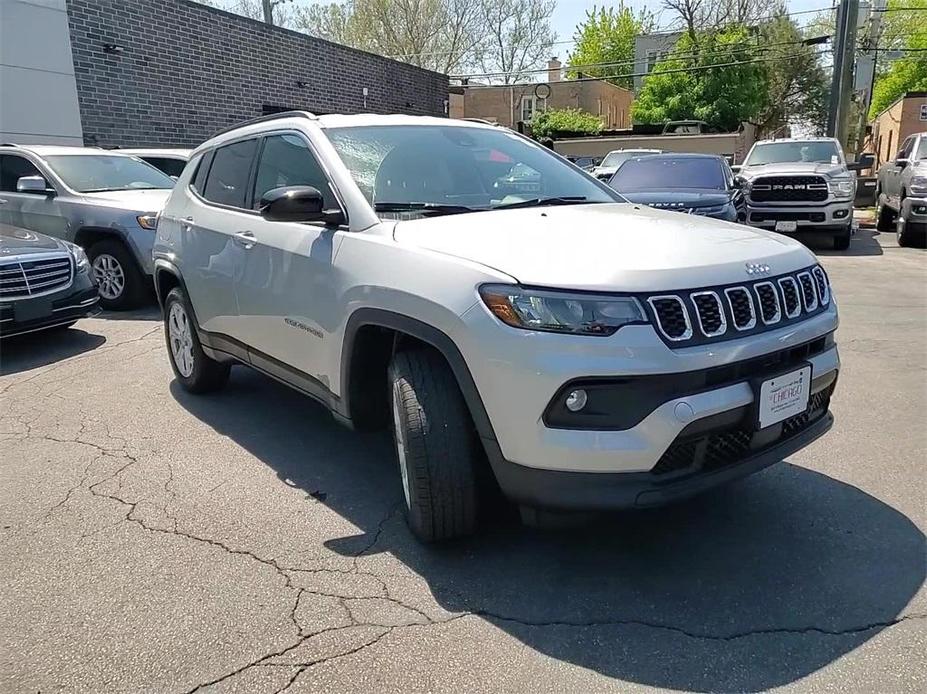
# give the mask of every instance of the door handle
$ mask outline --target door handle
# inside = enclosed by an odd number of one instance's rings
[[[191,216],[187,216],[181,219],[183,229],[186,231],[190,231],[192,229],[192,225],[195,219]]]
[[[6,204],[8,201],[5,199],[0,199],[0,204]]]
[[[249,231],[242,231],[234,234],[235,243],[241,246],[246,250],[250,250],[255,244],[256,240],[254,234]]]

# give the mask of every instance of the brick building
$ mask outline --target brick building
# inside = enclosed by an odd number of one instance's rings
[[[137,146],[194,146],[229,124],[278,110],[303,109],[318,113],[361,112],[445,115],[448,87],[447,76],[185,0],[11,0],[0,0],[3,18],[4,70],[0,87],[0,131],[5,141]]]
[[[914,133],[927,131],[927,92],[908,92],[880,113],[870,124],[870,133],[867,137],[862,151],[874,152],[876,156],[876,167],[893,159],[901,143],[905,138]]]
[[[537,82],[508,85],[467,84],[452,88],[450,103],[450,117],[482,118],[510,127],[516,127],[518,122],[529,123],[537,112],[549,109],[578,108],[593,114],[601,116],[605,129],[630,128],[632,95],[630,91],[607,82],[596,80],[562,80],[562,65],[555,57],[548,62],[548,78],[546,82]]]

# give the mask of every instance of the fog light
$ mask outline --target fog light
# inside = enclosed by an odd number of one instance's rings
[[[923,205],[919,205],[914,207],[914,210],[913,210],[915,214],[927,214],[927,206]]]
[[[584,408],[587,402],[587,395],[586,391],[582,389],[578,389],[570,392],[565,401],[566,408],[572,412],[578,412]]]
[[[839,219],[846,217],[848,214],[848,210],[836,210],[834,213],[834,218]]]

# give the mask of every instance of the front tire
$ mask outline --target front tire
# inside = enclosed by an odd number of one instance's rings
[[[146,294],[144,277],[133,257],[124,244],[114,239],[103,239],[91,245],[87,252],[91,267],[91,273],[98,286],[101,306],[106,309],[119,311],[134,308],[144,301]]]
[[[392,359],[388,371],[395,442],[402,480],[409,528],[421,540],[427,543],[471,535],[476,527],[478,498],[476,472],[478,449],[470,415],[454,376],[445,360],[436,352],[425,348],[397,353]]]
[[[178,286],[168,293],[164,303],[165,327],[165,336],[171,366],[176,378],[183,388],[189,392],[199,394],[211,392],[221,389],[228,381],[230,370],[230,364],[217,362],[205,354],[198,337],[192,311],[184,294]]]
[[[881,232],[889,232],[893,230],[894,218],[894,212],[881,201],[881,192],[876,192],[877,205],[876,218],[876,229]]]
[[[847,225],[844,231],[841,232],[833,238],[833,249],[840,251],[849,249],[852,233],[852,225]]]

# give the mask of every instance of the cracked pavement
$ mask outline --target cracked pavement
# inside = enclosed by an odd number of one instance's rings
[[[846,254],[822,254],[840,305],[843,369],[833,407],[838,422],[830,436],[764,473],[670,509],[601,517],[577,528],[536,532],[499,518],[474,539],[442,547],[422,547],[404,528],[399,483],[388,437],[342,430],[318,405],[253,372],[237,367],[225,392],[198,398],[173,384],[156,309],[84,320],[70,330],[5,341],[0,348],[0,691],[7,692],[512,692],[745,691],[769,690],[906,692],[927,690],[927,602],[924,543],[927,382],[923,344],[927,329],[927,255],[864,229]]]

